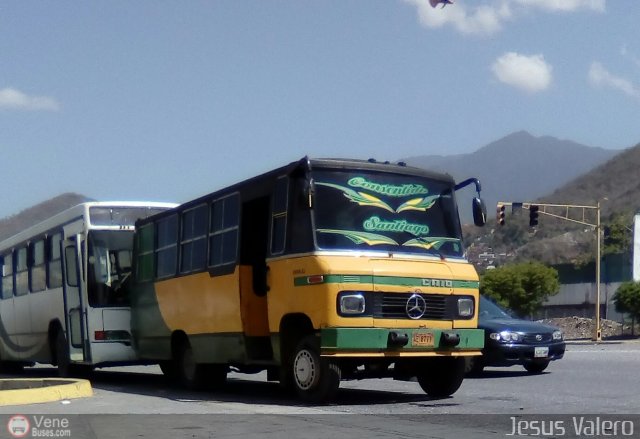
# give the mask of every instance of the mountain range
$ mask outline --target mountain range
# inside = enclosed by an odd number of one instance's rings
[[[593,232],[568,222],[540,215],[539,225],[533,232],[528,226],[528,215],[518,215],[508,212],[506,227],[496,227],[493,211],[498,201],[593,205],[601,201],[603,225],[616,215],[628,224],[633,213],[640,209],[640,178],[637,171],[640,167],[640,145],[621,151],[588,146],[548,136],[537,137],[521,130],[482,147],[473,153],[444,156],[429,155],[409,157],[402,160],[411,165],[451,174],[457,182],[470,177],[478,177],[482,184],[482,195],[487,205],[489,223],[485,228],[465,227],[468,243],[474,243],[481,252],[487,250],[516,258],[535,259],[550,263],[577,261],[583,254],[592,254]],[[0,240],[13,235],[22,228],[36,223],[75,204],[89,200],[86,196],[75,193],[66,193],[29,208],[19,213],[0,220]],[[474,190],[470,187],[463,190],[459,197],[460,209],[463,223],[471,223],[470,200]]]
[[[479,178],[482,185],[482,195],[486,203],[489,215],[493,214],[497,201],[528,202],[550,194],[557,189],[620,153],[620,151],[588,146],[568,140],[562,140],[548,136],[536,137],[525,131],[519,131],[495,141],[471,153],[452,155],[430,155],[409,157],[401,160],[413,166],[449,173],[457,182],[473,176]],[[465,202],[467,197],[460,197],[462,222],[470,222],[470,203]]]

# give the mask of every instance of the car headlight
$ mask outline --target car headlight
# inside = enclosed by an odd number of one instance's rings
[[[365,300],[364,296],[360,293],[355,293],[353,294],[345,294],[340,297],[339,305],[341,314],[349,315],[362,314],[365,312]]]
[[[503,331],[499,333],[490,333],[489,337],[493,340],[506,343],[511,342],[516,342],[521,340],[522,336],[515,332],[507,331]]]
[[[561,331],[557,330],[559,331],[554,331],[552,335],[553,340],[563,340],[563,335],[562,331]]]
[[[473,298],[459,298],[457,303],[458,311],[458,315],[461,317],[472,317],[474,313],[474,302]]]

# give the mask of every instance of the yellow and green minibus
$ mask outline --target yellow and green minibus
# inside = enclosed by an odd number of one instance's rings
[[[455,193],[459,188],[474,182],[479,195],[473,199],[475,224],[484,225],[486,211],[479,196],[480,183],[474,178],[457,185],[450,176],[398,164],[339,159],[304,159],[183,204],[137,222],[134,249],[134,280],[131,292],[133,346],[141,359],[158,362],[164,373],[189,387],[222,385],[230,369],[251,374],[266,370],[268,379],[279,381],[308,401],[324,401],[334,396],[341,380],[380,377],[417,381],[424,391],[434,397],[450,396],[459,388],[464,376],[464,357],[479,355],[484,341],[482,330],[477,329],[478,275],[465,258]]]

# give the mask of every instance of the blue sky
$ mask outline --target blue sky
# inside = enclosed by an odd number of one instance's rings
[[[640,143],[640,2],[634,0],[459,0],[444,8],[431,8],[427,0],[245,1],[144,1],[74,2],[61,0],[33,2],[0,1],[0,164],[2,179],[1,218],[69,190],[101,200],[149,200],[182,202],[303,157],[344,157],[395,160],[409,156],[471,152],[514,131],[525,129],[535,135],[547,135],[617,150]]]

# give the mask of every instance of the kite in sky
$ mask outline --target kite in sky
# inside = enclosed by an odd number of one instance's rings
[[[434,8],[439,4],[440,4],[444,5],[441,7],[443,8],[448,4],[453,4],[453,0],[429,0],[431,6]]]

